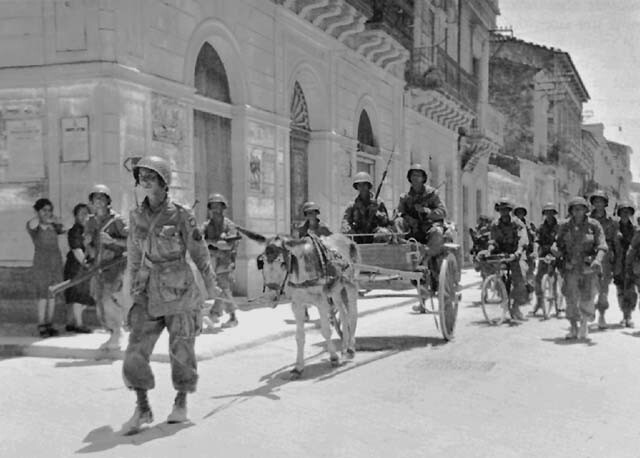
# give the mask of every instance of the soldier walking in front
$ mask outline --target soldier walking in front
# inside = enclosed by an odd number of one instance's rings
[[[630,328],[635,327],[632,318],[632,313],[635,308],[637,301],[637,295],[633,277],[633,263],[627,263],[626,259],[634,237],[636,233],[636,226],[632,219],[636,209],[631,201],[621,201],[617,207],[617,214],[619,221],[620,254],[616,259],[614,275],[614,284],[616,285],[618,301],[619,306],[623,314],[622,326]],[[635,248],[631,253],[631,257],[635,256]]]
[[[563,293],[567,303],[566,316],[570,323],[570,331],[566,339],[586,339],[588,332],[588,323],[595,319],[594,301],[598,293],[598,280],[597,275],[602,271],[603,261],[608,250],[602,227],[598,221],[587,216],[588,205],[585,199],[581,197],[575,197],[569,202],[568,209],[571,217],[559,224],[556,242],[551,251],[562,259]]]
[[[124,258],[129,230],[127,224],[123,218],[111,208],[112,199],[110,190],[106,185],[99,184],[94,186],[88,196],[93,212],[86,224],[85,231],[89,240],[88,253],[93,260],[95,267],[121,257],[123,261],[103,270],[94,276],[91,282],[91,290],[97,306],[97,314],[102,324],[110,334],[110,338],[100,346],[106,350],[120,349],[126,308],[122,291],[124,273],[126,269],[126,259]]]
[[[540,261],[544,258],[552,254],[551,249],[556,240],[558,229],[558,225],[557,216],[558,212],[554,203],[550,202],[544,205],[542,212],[544,220],[537,230],[538,258],[539,261],[535,277],[535,282],[536,304],[532,313],[534,316],[538,309],[544,310],[543,305],[543,300],[542,279],[545,274],[553,272],[557,267],[556,263],[551,264]],[[562,312],[558,309],[558,313]]]
[[[608,250],[602,265],[602,272],[599,278],[599,290],[596,308],[599,311],[598,324],[599,329],[603,330],[607,328],[605,313],[609,306],[608,298],[609,286],[612,280],[614,267],[616,260],[620,253],[618,233],[619,233],[618,224],[606,211],[609,201],[608,197],[605,192],[601,190],[597,190],[590,196],[589,201],[594,208],[589,216],[599,222],[603,230]]]
[[[207,206],[209,218],[202,229],[209,251],[213,268],[215,272],[218,285],[222,290],[222,297],[227,300],[223,302],[217,299],[208,316],[203,317],[206,324],[212,327],[222,314],[222,307],[227,313],[230,319],[221,326],[225,328],[238,326],[238,320],[236,314],[237,307],[231,291],[237,251],[240,237],[234,223],[223,214],[228,206],[226,198],[222,194],[214,193],[209,196]]]
[[[203,301],[186,258],[187,251],[203,278],[209,299],[215,298],[219,293],[205,240],[191,210],[172,201],[168,195],[168,188],[171,182],[171,170],[167,161],[157,156],[149,156],[141,159],[132,169],[136,184],[140,185],[146,196],[139,207],[130,212],[130,231],[127,247],[132,283],[132,295],[134,302],[128,314],[128,323],[131,330],[123,364],[123,378],[127,387],[136,391],[137,402],[133,417],[123,425],[123,432],[130,434],[138,432],[143,424],[152,422],[153,418],[146,391],[154,388],[155,382],[149,362],[153,347],[165,327],[169,334],[169,353],[173,386],[177,392],[172,411],[167,420],[170,424],[187,421],[186,393],[195,392],[198,378],[196,357],[194,346],[196,337],[200,331],[200,308]]]

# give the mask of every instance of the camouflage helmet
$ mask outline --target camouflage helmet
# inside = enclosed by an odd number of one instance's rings
[[[308,212],[312,211],[316,211],[320,214],[320,208],[318,204],[312,201],[308,201],[303,204],[302,209],[303,214],[305,214]]]
[[[499,211],[502,208],[508,208],[511,210],[513,210],[515,206],[508,198],[504,197],[498,200],[494,206],[495,211]]]
[[[631,214],[632,216],[635,212],[635,207],[633,203],[631,201],[627,200],[622,200],[617,204],[616,215],[620,217],[620,211],[623,209],[627,209],[631,210]]]
[[[133,167],[133,173],[136,183],[139,184],[139,172],[140,168],[146,168],[155,172],[161,177],[167,187],[169,187],[171,183],[171,168],[169,162],[164,158],[157,156],[145,156],[138,161]]]
[[[605,206],[608,206],[609,200],[608,196],[607,195],[604,190],[597,190],[593,192],[589,198],[589,202],[593,205],[594,199],[599,197],[600,198],[604,199],[605,203]]]
[[[354,189],[357,189],[357,185],[360,183],[368,183],[370,188],[374,187],[373,186],[373,181],[371,177],[367,172],[362,171],[357,173],[356,173],[353,180],[353,184],[352,184]]]
[[[112,200],[111,195],[111,191],[109,187],[103,184],[95,184],[91,189],[88,196],[89,201],[92,201],[95,195],[98,194],[102,194],[106,196],[108,201],[108,204],[110,204]]]
[[[514,214],[519,210],[524,210],[524,216],[527,216],[528,212],[526,207],[525,206],[521,204],[518,204],[514,206],[513,210]]]
[[[580,196],[577,196],[573,198],[568,202],[568,211],[571,212],[571,209],[575,206],[581,206],[585,207],[585,209],[589,210],[589,206],[587,202],[584,198]]]
[[[554,203],[552,202],[548,202],[543,206],[542,211],[543,214],[548,211],[555,212],[553,213],[558,214],[558,211]]]
[[[419,171],[423,174],[423,178],[426,183],[427,179],[427,172],[425,168],[420,164],[418,163],[414,163],[416,164],[412,164],[408,170],[407,175],[407,179],[410,183],[410,177],[412,172],[415,171]]]
[[[213,193],[208,196],[207,205],[208,203],[208,205],[212,203],[222,203],[224,207],[224,208],[228,208],[228,203],[226,199],[222,194],[218,193]]]

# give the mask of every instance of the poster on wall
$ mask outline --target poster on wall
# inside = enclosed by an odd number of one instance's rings
[[[87,115],[83,117],[61,118],[62,140],[62,162],[68,162],[90,161],[89,142],[89,119]]]
[[[262,189],[262,161],[263,151],[257,148],[253,148],[250,155],[249,165],[250,165],[249,183],[249,187],[251,191],[255,191],[260,192]]]
[[[6,144],[6,150],[8,154],[8,164],[7,177],[13,180],[24,179],[41,178],[45,176],[42,138],[42,121],[39,119],[26,119],[22,120],[5,120]]]

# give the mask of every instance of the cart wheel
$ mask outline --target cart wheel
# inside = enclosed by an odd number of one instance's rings
[[[506,316],[506,311],[508,307],[508,297],[506,287],[501,277],[496,274],[491,274],[485,278],[482,284],[481,291],[481,304],[484,316],[489,324],[494,325],[502,324]]]
[[[445,340],[450,340],[453,338],[458,310],[457,271],[457,264],[455,256],[450,253],[442,260],[439,274],[438,291],[438,311],[440,322],[440,329]]]

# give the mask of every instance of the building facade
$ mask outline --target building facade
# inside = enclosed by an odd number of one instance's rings
[[[222,192],[230,201],[229,214],[238,224],[266,234],[287,233],[301,220],[300,207],[306,199],[320,203],[322,219],[337,231],[345,207],[354,196],[350,179],[360,169],[372,173],[376,187],[390,158],[389,174],[380,196],[391,209],[407,186],[405,175],[410,162],[421,162],[430,169],[429,183],[439,188],[454,221],[462,221],[462,139],[469,131],[469,145],[492,147],[490,128],[485,121],[488,108],[489,33],[499,12],[496,0],[438,2],[402,0],[383,2],[356,0],[141,0],[26,0],[0,4],[0,155],[0,217],[6,236],[0,243],[0,263],[6,266],[29,265],[33,251],[23,227],[38,196],[49,196],[64,221],[71,224],[71,208],[86,198],[91,185],[100,182],[112,187],[114,207],[125,214],[137,203],[131,175],[122,165],[132,156],[158,154],[170,160],[174,168],[170,195],[179,202],[194,207],[199,219],[204,220],[206,196],[211,192]],[[260,291],[253,260],[262,248],[253,242],[243,243],[238,257],[237,292],[252,295]],[[486,193],[479,184],[481,206],[486,206]],[[467,196],[468,203],[478,201],[473,189]]]

